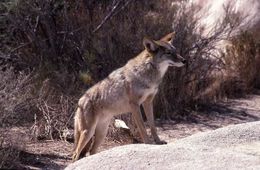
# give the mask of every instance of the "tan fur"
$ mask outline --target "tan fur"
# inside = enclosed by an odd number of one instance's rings
[[[140,111],[140,105],[143,106],[151,131],[155,143],[160,144],[165,144],[166,142],[160,140],[157,134],[154,122],[153,105],[153,100],[158,90],[158,87],[163,77],[169,66],[176,66],[180,67],[184,65],[183,63],[184,59],[177,54],[175,49],[169,42],[169,34],[168,37],[162,39],[158,41],[156,41],[145,38],[143,42],[146,49],[136,57],[128,61],[126,65],[112,72],[109,76],[92,87],[82,96],[78,103],[78,108],[75,117],[75,150],[73,156],[74,161],[78,159],[80,154],[85,147],[92,155],[96,153],[98,148],[106,136],[109,124],[112,117],[123,113],[127,113],[131,112],[135,122],[139,130],[142,140],[146,143],[152,143],[148,137]],[[91,140],[94,135],[94,142]]]

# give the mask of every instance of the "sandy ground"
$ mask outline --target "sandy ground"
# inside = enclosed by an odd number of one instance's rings
[[[245,98],[237,99],[230,99],[224,102],[221,102],[215,105],[199,108],[198,112],[191,113],[191,115],[184,120],[180,121],[157,121],[158,133],[161,138],[169,143],[174,142],[178,139],[186,137],[199,132],[209,131],[229,125],[242,123],[256,121],[260,120],[260,93],[249,95]],[[24,127],[14,127],[7,133],[12,134],[16,134],[16,139],[19,135],[19,142],[23,144],[23,150],[21,153],[22,158],[21,163],[25,169],[63,169],[72,162],[71,161],[70,157],[73,144],[65,141],[55,141],[49,140],[33,142],[25,135],[28,134],[28,128]],[[132,143],[132,140],[114,139],[107,139],[100,149],[102,151],[118,146]]]

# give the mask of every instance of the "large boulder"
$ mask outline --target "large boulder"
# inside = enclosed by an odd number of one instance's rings
[[[191,136],[166,145],[157,145],[135,144],[117,147],[82,159],[68,166],[65,170],[79,169],[85,170],[104,169],[169,169],[211,169],[260,169],[260,121],[247,123],[244,124],[233,125],[212,131],[200,133]]]

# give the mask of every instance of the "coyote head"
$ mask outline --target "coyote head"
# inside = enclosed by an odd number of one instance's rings
[[[166,68],[166,70],[169,66],[180,67],[184,66],[186,60],[178,54],[175,47],[168,42],[161,40],[158,41],[152,40],[148,38],[144,38],[143,43],[150,57],[152,57],[152,61],[154,64],[162,66]]]

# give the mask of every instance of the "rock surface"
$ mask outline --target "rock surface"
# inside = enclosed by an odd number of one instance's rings
[[[91,169],[89,170],[98,169],[132,169],[176,169],[198,169],[202,170],[207,169],[256,169],[260,169],[260,121],[247,123],[229,126],[212,131],[200,133],[191,136],[166,145],[157,145],[135,144],[117,147],[82,159],[68,166],[65,170],[80,169],[84,170]]]

